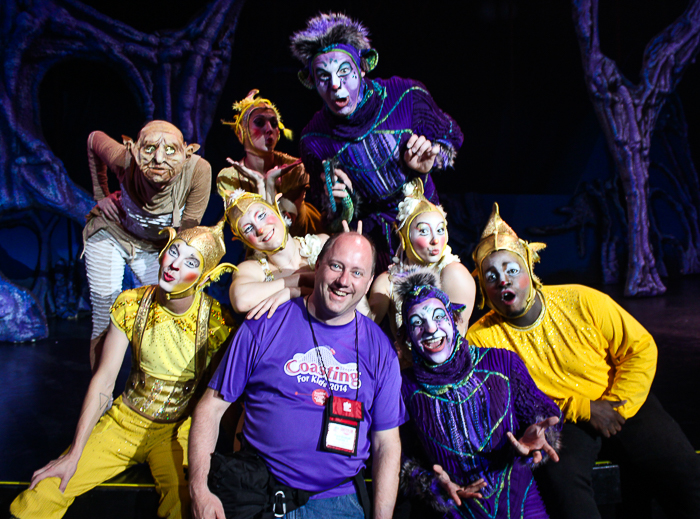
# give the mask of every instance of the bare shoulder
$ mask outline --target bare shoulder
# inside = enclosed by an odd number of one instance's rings
[[[242,262],[237,266],[238,270],[233,280],[233,283],[261,282],[265,280],[265,276],[260,264],[257,260],[251,259]]]
[[[391,283],[387,270],[377,276],[374,281],[371,288],[371,293],[383,293],[389,295]]]

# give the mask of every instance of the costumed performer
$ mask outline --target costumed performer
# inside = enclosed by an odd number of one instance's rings
[[[310,175],[311,188],[309,194],[314,204],[323,198],[331,230],[339,230],[341,220],[352,222],[362,219],[365,233],[373,237],[380,253],[379,270],[386,270],[395,252],[391,234],[398,211],[398,205],[404,198],[402,187],[408,181],[419,176],[424,180],[426,198],[437,205],[438,197],[430,172],[451,166],[464,137],[455,121],[438,107],[424,86],[418,81],[396,77],[388,79],[369,79],[364,76],[378,64],[378,54],[370,45],[367,29],[360,23],[342,14],[330,13],[311,18],[307,23],[307,28],[294,34],[291,39],[292,54],[304,64],[298,76],[306,88],[316,90],[325,103],[304,129],[300,141],[302,161]]]
[[[275,150],[280,137],[280,132],[288,139],[292,139],[292,132],[284,126],[278,109],[270,100],[256,97],[260,90],[252,89],[244,99],[233,104],[233,109],[236,113],[232,122],[221,121],[225,124],[231,126],[245,151],[245,157],[239,162],[230,160],[233,171],[227,174],[232,178],[238,178],[238,187],[260,195],[269,203],[273,205],[276,193],[283,193],[278,203],[283,214],[291,220],[290,233],[293,237],[321,233],[321,215],[314,206],[305,201],[306,192],[309,186],[309,176],[305,170],[301,160]]]
[[[474,303],[476,288],[473,278],[467,269],[460,261],[459,257],[453,254],[448,243],[448,236],[446,214],[441,206],[433,204],[425,198],[421,179],[415,179],[404,185],[404,200],[399,204],[396,224],[396,230],[401,242],[397,253],[387,271],[377,276],[372,286],[369,297],[370,316],[379,324],[388,312],[392,331],[395,336],[402,323],[401,301],[396,294],[393,283],[396,275],[414,264],[429,267],[438,276],[450,300],[464,308],[461,320],[456,324],[461,335],[465,333]]]
[[[407,491],[425,498],[447,517],[546,519],[547,515],[532,473],[532,467],[547,457],[559,461],[554,446],[558,445],[560,411],[554,402],[538,389],[518,356],[506,350],[474,347],[464,340],[454,324],[460,310],[439,287],[439,279],[433,269],[412,266],[395,284],[400,299],[404,326],[402,332],[413,354],[414,367],[403,371],[402,394],[411,419],[411,424],[435,472],[428,471],[412,460],[405,462],[402,471],[402,481]]]
[[[229,293],[232,306],[237,313],[245,313],[248,319],[257,319],[266,314],[270,317],[279,305],[293,298],[310,294],[313,288],[315,261],[328,236],[324,234],[290,238],[288,226],[277,205],[276,198],[271,205],[261,195],[236,188],[238,182],[235,170],[228,168],[220,172],[217,178],[217,189],[223,199],[226,217],[235,239],[239,239],[254,251],[254,257],[238,265],[238,274],[233,278]]]
[[[148,463],[160,497],[158,517],[177,518],[190,516],[190,499],[183,468],[187,463],[187,445],[191,413],[209,378],[209,369],[215,367],[212,358],[233,331],[235,325],[229,313],[215,300],[201,290],[224,272],[235,270],[232,264],[218,264],[225,251],[222,221],[214,227],[196,227],[176,232],[169,227],[170,239],[161,253],[158,284],[123,291],[111,309],[111,322],[105,341],[104,351],[88,388],[72,444],[60,457],[34,473],[30,486],[13,501],[10,510],[13,518],[61,518],[76,497],[138,463]],[[131,343],[132,365],[125,391],[112,404],[112,392],[127,348]]]
[[[514,351],[522,358],[539,388],[559,405],[563,414],[561,463],[544,465],[537,473],[538,483],[549,512],[555,518],[600,518],[592,486],[592,470],[601,447],[620,465],[623,503],[631,517],[649,517],[652,496],[657,497],[669,516],[676,518],[700,517],[700,460],[679,426],[665,411],[650,389],[656,369],[657,349],[653,338],[643,326],[606,294],[581,285],[543,286],[532,270],[545,244],[524,242],[501,218],[495,203],[492,213],[473,255],[481,293],[492,310],[469,329],[467,339],[477,346],[504,348]]]
[[[180,130],[169,122],[156,120],[148,123],[140,130],[136,142],[123,135],[123,145],[98,130],[88,136],[88,159],[96,205],[88,215],[83,233],[85,261],[91,300],[93,324],[90,347],[90,362],[94,371],[98,363],[102,343],[110,321],[110,307],[121,291],[125,266],[127,262],[142,285],[158,283],[159,253],[166,241],[159,232],[170,225],[178,230],[198,226],[208,204],[211,188],[211,167],[207,161],[195,154],[200,145],[186,143]],[[120,191],[109,193],[107,169],[111,169],[119,181]]]

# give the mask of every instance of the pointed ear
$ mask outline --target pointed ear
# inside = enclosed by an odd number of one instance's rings
[[[131,137],[124,135],[122,135],[123,144],[126,146],[127,150],[131,151],[132,148],[134,143],[133,139]]]
[[[160,252],[159,255],[159,259],[161,258],[163,254],[168,248],[172,242],[175,238],[177,233],[173,227],[166,227],[165,229],[161,229],[158,234],[164,234],[167,230],[169,237],[168,241],[166,244]]]
[[[192,144],[186,145],[185,153],[186,151],[186,157],[188,158],[199,150],[201,146],[199,144],[195,143],[190,143]]]

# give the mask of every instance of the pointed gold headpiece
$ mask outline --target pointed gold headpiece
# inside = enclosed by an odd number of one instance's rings
[[[175,239],[181,240],[198,251],[203,261],[201,274],[193,283],[183,290],[166,294],[166,299],[177,299],[189,296],[201,290],[211,282],[219,279],[221,275],[227,272],[234,272],[238,269],[230,263],[218,264],[226,251],[223,235],[224,218],[213,227],[202,226],[192,227],[176,233],[175,228],[167,227],[162,232],[169,232],[169,240],[160,253],[159,258],[166,252]]]
[[[527,313],[535,302],[535,294],[542,286],[540,279],[534,273],[534,264],[540,261],[538,252],[546,247],[545,243],[534,242],[530,243],[520,239],[510,226],[500,217],[498,204],[494,202],[493,209],[480,240],[472,254],[476,267],[474,274],[478,276],[480,293],[479,308],[483,308],[484,302],[490,307],[497,311],[485,295],[484,286],[484,278],[482,268],[482,264],[485,258],[496,251],[505,250],[518,255],[522,260],[528,271],[531,282],[530,292],[525,310],[519,316],[510,316],[510,318],[519,317]]]

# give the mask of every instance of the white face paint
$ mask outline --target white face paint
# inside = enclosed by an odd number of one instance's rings
[[[362,78],[365,74],[359,70],[350,56],[342,51],[331,51],[317,56],[313,59],[312,66],[315,86],[319,94],[332,112],[337,115],[348,116],[352,114],[359,104],[362,87]]]
[[[443,302],[436,298],[432,298],[411,307],[407,314],[407,326],[410,339],[413,345],[427,361],[433,364],[441,364],[451,357],[454,347],[454,329]]]
[[[161,257],[161,264],[159,284],[162,289],[169,293],[174,292],[180,292],[190,287],[201,276],[203,265],[202,257],[198,250],[188,245],[182,240],[178,238],[172,242],[168,249]]]

